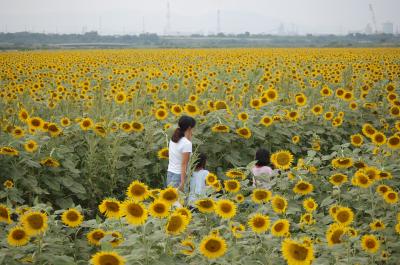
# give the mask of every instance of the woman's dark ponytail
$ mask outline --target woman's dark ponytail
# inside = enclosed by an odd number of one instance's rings
[[[179,119],[178,123],[178,127],[174,132],[172,136],[171,140],[176,143],[179,142],[180,139],[184,137],[186,130],[190,128],[194,128],[196,124],[196,123],[195,119],[189,116],[183,116]]]

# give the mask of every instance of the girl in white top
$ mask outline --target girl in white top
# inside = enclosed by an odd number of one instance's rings
[[[270,188],[270,184],[271,178],[272,177],[274,173],[272,169],[269,165],[270,165],[270,155],[268,151],[262,148],[257,150],[255,158],[256,162],[255,166],[251,169],[251,171],[253,175],[253,186],[261,187],[266,188]]]
[[[183,191],[184,187],[189,159],[192,152],[192,131],[196,124],[194,118],[187,116],[182,116],[178,122],[178,127],[175,131],[169,143],[169,160],[167,176],[166,186],[171,186],[179,189]]]
[[[188,199],[188,204],[191,205],[195,201],[205,194],[206,188],[206,178],[209,173],[209,171],[205,169],[206,161],[206,156],[204,153],[200,153],[198,158],[195,170],[190,180],[190,191]]]

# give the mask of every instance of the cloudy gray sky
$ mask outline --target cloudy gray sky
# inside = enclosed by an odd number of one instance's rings
[[[372,22],[371,14],[368,5],[372,4],[375,10],[379,30],[383,22],[392,21],[396,29],[400,23],[400,0],[200,0],[169,0],[170,6],[170,28],[171,32],[190,33],[209,33],[217,31],[217,10],[220,9],[220,30],[229,33],[237,33],[247,31],[254,33],[277,33],[282,23],[286,32],[297,30],[301,34],[307,33],[322,34],[328,33],[341,34],[346,34],[350,31],[364,30],[367,24]],[[25,30],[39,32],[80,33],[84,31],[96,30],[103,34],[139,33],[143,31],[163,34],[166,26],[167,0],[48,0],[0,0],[0,31],[14,32]]]

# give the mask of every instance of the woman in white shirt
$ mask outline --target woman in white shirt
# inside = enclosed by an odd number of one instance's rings
[[[205,182],[206,178],[209,173],[209,171],[205,169],[206,161],[206,156],[204,153],[200,153],[198,157],[197,163],[194,171],[193,174],[190,179],[190,191],[188,199],[188,204],[191,205],[195,201],[205,194],[206,187],[206,183]]]
[[[188,163],[189,161],[190,155],[192,152],[192,131],[196,124],[196,122],[194,118],[187,116],[182,116],[178,122],[178,127],[175,131],[169,143],[169,161],[168,168],[166,185],[174,187],[183,190],[186,177]]]

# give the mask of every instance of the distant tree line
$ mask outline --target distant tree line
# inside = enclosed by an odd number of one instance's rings
[[[0,48],[4,49],[35,48],[46,48],[79,47],[84,46],[91,47],[95,46],[108,47],[122,46],[131,47],[234,47],[311,47],[332,47],[355,46],[400,46],[400,36],[391,34],[381,34],[369,35],[357,33],[344,36],[332,35],[299,35],[291,36],[264,34],[251,34],[248,32],[237,34],[228,34],[220,33],[213,35],[209,35],[193,34],[189,36],[160,36],[154,33],[145,33],[137,35],[100,35],[95,31],[82,34],[53,34],[22,32],[14,33],[0,33]]]

